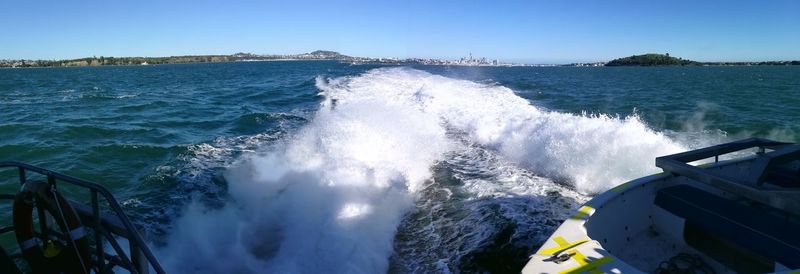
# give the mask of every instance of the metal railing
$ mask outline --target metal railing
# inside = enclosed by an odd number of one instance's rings
[[[656,166],[661,168],[666,172],[685,177],[710,185],[723,190],[794,214],[800,217],[800,189],[794,188],[782,188],[768,187],[764,185],[764,180],[770,171],[776,167],[791,161],[800,160],[800,144],[787,143],[758,138],[750,138],[742,140],[656,158]],[[746,168],[748,172],[735,178],[731,175],[719,173],[711,169],[692,165],[688,163],[714,157],[715,163],[719,163],[719,156],[756,147],[758,150],[754,158],[747,160]]]
[[[20,186],[24,185],[28,180],[27,172],[37,173],[46,177],[49,184],[64,183],[89,190],[91,199],[90,206],[70,200],[71,204],[85,226],[91,229],[94,235],[93,264],[99,269],[98,273],[106,273],[114,267],[119,266],[135,274],[147,274],[151,268],[158,274],[164,274],[165,272],[139,232],[124,212],[122,208],[111,193],[99,184],[24,163],[13,161],[0,162],[0,169],[9,168],[18,168]],[[125,253],[115,236],[125,238],[129,245],[129,255]],[[106,201],[108,212],[100,209],[100,197]],[[0,234],[14,231],[14,226],[0,228]],[[106,253],[104,245],[107,240],[115,253]],[[0,194],[0,199],[15,199],[15,194]],[[48,230],[42,221],[42,230]],[[41,221],[45,216],[39,216]],[[57,235],[58,231],[52,231]],[[11,256],[21,256],[17,254]]]

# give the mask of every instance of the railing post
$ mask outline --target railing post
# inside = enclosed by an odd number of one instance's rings
[[[26,173],[24,168],[22,167],[18,167],[20,180],[20,184],[23,185],[26,183]]]
[[[143,274],[149,274],[149,265],[148,261],[143,252],[136,243],[131,243],[131,239],[128,239],[130,248],[131,259],[131,263],[138,273]],[[143,240],[146,240],[146,237],[137,231],[134,230],[130,233],[138,233],[142,236]]]
[[[101,213],[99,207],[98,194],[96,190],[92,188],[91,193],[91,199],[93,215],[93,220],[92,229],[94,233],[97,260],[99,265],[99,269],[104,269],[105,259],[104,246],[101,231]]]

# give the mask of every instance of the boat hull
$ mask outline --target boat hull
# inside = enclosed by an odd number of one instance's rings
[[[729,247],[708,247],[707,240],[699,237],[715,237],[696,233],[692,222],[659,205],[656,199],[660,194],[664,200],[665,191],[681,185],[732,203],[737,196],[691,178],[664,173],[660,173],[627,182],[597,196],[583,205],[556,230],[531,258],[521,273],[653,273],[680,253],[691,254],[717,273],[730,273],[748,271],[781,273],[793,270],[780,262],[767,259],[752,259],[753,262],[743,262],[717,261],[719,250],[730,253]],[[708,164],[702,167],[712,172],[731,174],[746,172],[752,159],[742,159]],[[746,261],[761,255],[748,253],[728,255],[738,256]],[[752,264],[743,266],[735,264]]]

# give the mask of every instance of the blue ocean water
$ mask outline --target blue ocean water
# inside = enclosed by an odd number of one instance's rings
[[[409,67],[353,65],[329,61],[284,61],[111,67],[0,69],[0,160],[24,161],[104,184],[118,197],[137,224],[144,226],[165,266],[176,273],[347,272],[515,272],[571,211],[594,194],[629,180],[655,171],[653,157],[704,145],[753,136],[798,142],[800,110],[800,68],[772,66],[742,67],[640,67],[578,68],[413,66]],[[15,192],[14,172],[1,172],[3,192]],[[8,205],[2,205],[1,220],[11,220]]]

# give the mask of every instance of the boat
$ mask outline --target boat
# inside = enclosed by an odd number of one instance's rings
[[[633,180],[615,187],[592,198],[561,224],[524,266],[521,273],[799,273],[800,265],[800,145],[757,138],[752,138],[656,158],[655,163],[664,172]]]
[[[19,192],[0,194],[0,200],[10,201],[13,209],[13,220],[10,225],[0,227],[0,273],[8,274],[29,273],[64,273],[68,274],[105,273],[122,273],[126,271],[132,273],[145,274],[153,272],[161,274],[165,272],[140,233],[141,229],[132,223],[112,194],[99,184],[20,162],[0,162],[0,174],[12,174],[12,181],[7,178],[0,178],[4,190],[9,188],[8,183],[17,180]],[[17,241],[3,241],[9,233],[13,233]],[[87,201],[82,201],[74,197],[87,197]]]

